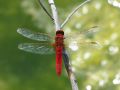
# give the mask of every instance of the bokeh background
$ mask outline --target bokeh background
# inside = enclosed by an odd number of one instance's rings
[[[38,55],[21,51],[17,48],[19,43],[26,42],[35,42],[25,38],[18,34],[16,31],[18,27],[22,27],[30,29],[37,32],[43,32],[48,33],[51,35],[55,35],[54,25],[46,14],[41,8],[36,0],[0,0],[0,90],[71,90],[71,86],[63,64],[63,72],[61,76],[62,77],[58,77],[55,72],[55,55]],[[120,20],[120,0],[91,0],[91,2],[85,5],[77,12],[74,15],[69,22],[65,25],[64,30],[66,34],[71,34],[75,32],[80,32],[81,30],[88,29],[93,26],[99,26],[100,30],[98,33],[94,34],[87,38],[100,42],[102,47],[98,49],[94,48],[90,49],[89,44],[86,49],[86,47],[82,47],[77,50],[69,50],[72,67],[74,72],[77,79],[80,90],[120,90],[120,69],[119,71],[120,65],[120,36],[119,38],[120,32],[120,24],[119,26]],[[65,0],[63,1],[59,0],[55,0],[56,6],[57,6],[61,22],[63,22],[66,17],[73,8],[83,2],[85,0]],[[44,3],[49,10],[50,10],[47,0]]]

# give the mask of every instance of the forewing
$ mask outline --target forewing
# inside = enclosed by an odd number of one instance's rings
[[[54,53],[54,49],[52,45],[50,45],[47,43],[22,43],[24,44],[19,44],[18,48],[21,50],[28,52],[34,53],[37,54],[53,54]]]
[[[100,28],[97,26],[93,26],[95,27],[92,27],[89,29],[81,31],[80,34],[83,36],[88,37],[95,34],[100,31]]]
[[[89,28],[91,29],[86,29],[76,33],[68,35],[65,36],[66,39],[71,39],[82,38],[80,39],[92,36],[101,30],[99,28],[98,26],[94,26],[94,27]]]
[[[90,40],[94,38],[91,38],[95,35],[94,34],[98,32],[99,31],[100,31],[99,27],[97,26],[93,26],[95,27],[92,27],[89,29],[84,30],[80,32],[74,33],[74,34],[69,36],[68,34],[68,37],[65,38],[66,45],[67,43],[70,44],[72,43],[70,42],[78,42],[76,43],[80,45],[78,46],[92,46],[99,47],[100,45],[99,46],[98,42]]]
[[[19,28],[18,27],[17,32],[23,36],[33,40],[40,41],[51,41],[53,39],[51,37],[46,34],[33,32],[27,29],[21,28]]]

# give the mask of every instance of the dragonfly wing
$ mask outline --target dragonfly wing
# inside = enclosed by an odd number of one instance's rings
[[[94,48],[101,48],[102,46],[99,42],[95,41],[85,41],[77,44],[79,45],[77,46],[82,46],[85,47],[83,46],[87,47],[86,46]]]
[[[94,35],[95,34],[100,31],[99,27],[98,26],[94,26],[94,27],[89,28],[91,29],[86,29],[76,33],[65,36],[67,37],[64,38],[69,39],[70,37],[70,39],[83,38],[89,37]]]
[[[94,36],[94,35],[100,31],[100,28],[97,26],[93,26],[95,27],[92,27],[89,29],[81,31],[80,34],[82,36],[85,38],[89,38]]]
[[[38,54],[50,54],[54,53],[54,48],[52,47],[53,46],[45,43],[22,43],[24,44],[19,44],[18,48],[21,50],[33,53]]]
[[[90,36],[95,34],[100,31],[99,27],[97,26],[93,26],[95,27],[92,27],[89,29],[84,30],[79,33],[83,35],[86,37],[86,36]]]
[[[90,48],[95,48],[99,49],[103,47],[102,46],[100,43],[96,41],[91,41],[88,40],[84,41],[79,41],[81,42],[73,41],[68,43],[67,46],[72,49],[77,48],[78,49],[82,47],[87,48],[87,49]]]
[[[23,36],[33,40],[40,41],[48,41],[52,40],[52,38],[46,34],[33,32],[27,29],[22,28],[18,28],[17,31],[17,32]]]

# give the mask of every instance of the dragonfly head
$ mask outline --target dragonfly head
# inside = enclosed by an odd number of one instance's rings
[[[57,32],[56,30],[56,35],[60,34],[64,35],[64,31],[62,30],[58,30]]]

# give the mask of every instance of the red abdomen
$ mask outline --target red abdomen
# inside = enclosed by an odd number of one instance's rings
[[[56,50],[56,72],[58,76],[60,76],[62,71],[62,47],[57,47]]]
[[[62,71],[62,53],[64,45],[63,43],[64,37],[64,32],[61,30],[60,30],[56,32],[55,43],[56,59],[56,72],[58,76],[60,76]]]

